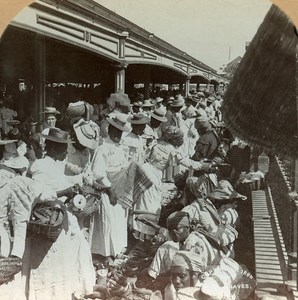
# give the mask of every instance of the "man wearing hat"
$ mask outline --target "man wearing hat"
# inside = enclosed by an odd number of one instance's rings
[[[32,178],[40,182],[44,189],[43,192],[43,196],[45,199],[58,196],[63,196],[61,192],[71,187],[76,184],[82,185],[82,175],[72,176],[65,176],[65,160],[67,153],[68,144],[73,142],[70,139],[68,132],[63,131],[57,128],[49,128],[49,132],[47,135],[43,134],[42,135],[45,140],[45,146],[46,150],[45,157],[41,159],[37,159],[31,166],[30,171]]]
[[[66,221],[56,242],[50,245],[47,241],[39,240],[32,242],[29,249],[31,256],[27,254],[30,259],[29,263],[31,276],[28,276],[30,286],[39,286],[41,290],[29,289],[30,298],[45,299],[49,294],[53,293],[60,296],[64,299],[68,298],[75,290],[80,289],[87,294],[92,293],[95,280],[95,276],[89,244],[79,226],[77,218],[71,214],[67,213]],[[66,197],[71,198],[75,196],[78,189],[77,185],[82,186],[83,182],[83,178],[82,174],[74,176],[65,176],[65,158],[67,154],[68,143],[72,143],[67,132],[57,128],[49,128],[49,133],[42,136],[45,138],[46,154],[44,158],[36,160],[31,166],[30,171],[32,178],[41,190],[40,199],[50,201],[58,198],[63,201]],[[61,282],[65,283],[61,287]],[[63,268],[66,272],[61,271]]]
[[[213,104],[215,100],[215,97],[213,96],[209,96],[206,101],[207,106],[206,106],[205,110],[208,118],[210,119],[214,119],[215,117],[215,110]]]
[[[149,116],[149,112],[152,111],[153,106],[152,99],[145,99],[143,104],[142,106],[142,110],[143,114],[146,114],[144,115]]]
[[[182,117],[180,112],[182,108],[185,104],[184,100],[181,95],[180,97],[178,97],[171,102],[170,107],[171,109],[167,111],[166,116],[167,120],[168,121],[163,124],[163,127],[170,126],[177,126],[179,129],[182,121]]]
[[[129,149],[128,150],[129,160],[131,161],[133,160],[140,163],[143,163],[145,159],[145,154],[147,147],[146,142],[147,144],[147,140],[143,137],[144,131],[146,127],[146,124],[148,124],[150,120],[149,117],[146,116],[142,114],[134,114],[128,118],[128,122],[130,123],[132,128],[131,132],[124,136],[123,138],[122,145]]]
[[[197,116],[197,110],[193,104],[195,103],[196,106],[197,102],[192,99],[194,98],[190,95],[185,98],[185,104],[186,108],[181,111],[181,115],[182,114],[184,120]]]
[[[202,116],[207,117],[207,113],[206,113],[205,109],[207,105],[205,97],[205,94],[202,92],[198,92],[195,98],[197,99],[197,106],[196,106],[198,113],[199,116]]]
[[[147,139],[147,146],[148,144],[148,140],[150,140],[150,144],[151,146],[156,143],[157,139],[159,139],[160,138],[162,134],[161,129],[161,124],[167,121],[167,119],[165,116],[165,112],[160,108],[155,108],[154,111],[150,112],[149,114],[151,118],[149,124],[146,124],[146,127],[144,131],[144,135]]]
[[[47,135],[49,134],[49,128],[53,128],[56,127],[57,118],[56,116],[61,113],[55,109],[57,108],[51,107],[45,107],[45,109],[43,113],[44,115],[44,120],[45,120],[44,124],[44,128],[42,132],[42,134]]]

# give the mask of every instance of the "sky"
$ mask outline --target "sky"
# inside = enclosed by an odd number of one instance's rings
[[[190,55],[217,70],[225,64],[239,56],[243,57],[245,50],[245,43],[251,41],[269,9],[272,3],[268,0],[95,0],[100,4],[111,10],[157,36]]]

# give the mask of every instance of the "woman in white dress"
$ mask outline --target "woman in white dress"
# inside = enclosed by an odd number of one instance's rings
[[[127,151],[124,151],[123,146],[120,144],[122,133],[129,130],[126,125],[126,119],[120,115],[116,115],[112,118],[106,118],[109,124],[108,131],[109,137],[104,139],[102,144],[96,149],[91,164],[91,179],[86,178],[85,180],[95,187],[100,188],[102,191],[100,206],[97,212],[94,213],[91,218],[90,234],[91,252],[94,254],[98,254],[104,257],[113,257],[121,253],[123,249],[127,246],[127,210],[117,203],[117,198],[113,191],[114,184],[113,183],[120,171],[127,168],[128,164],[128,158]]]

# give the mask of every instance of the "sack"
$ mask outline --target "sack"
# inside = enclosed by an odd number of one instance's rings
[[[62,230],[64,221],[67,216],[66,208],[62,202],[58,200],[49,201],[44,201],[36,203],[32,211],[28,225],[27,229],[30,237],[35,238],[45,239],[55,243]]]

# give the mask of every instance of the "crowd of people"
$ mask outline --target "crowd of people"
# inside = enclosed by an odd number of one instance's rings
[[[194,92],[184,97],[180,94],[162,98],[157,96],[147,99],[140,95],[131,101],[126,93],[119,91],[109,96],[106,105],[99,109],[86,101],[70,102],[64,112],[60,113],[55,107],[46,107],[43,113],[45,123],[40,133],[16,120],[17,113],[5,105],[6,98],[1,100],[0,181],[1,204],[0,241],[0,299],[54,300],[65,299],[247,299],[255,287],[255,281],[248,269],[235,260],[234,242],[238,237],[239,216],[236,208],[248,198],[237,190],[239,179],[251,172],[251,157],[261,154],[230,133],[223,122],[220,108],[224,98],[221,93]],[[164,189],[170,186],[175,192],[166,198]]]

